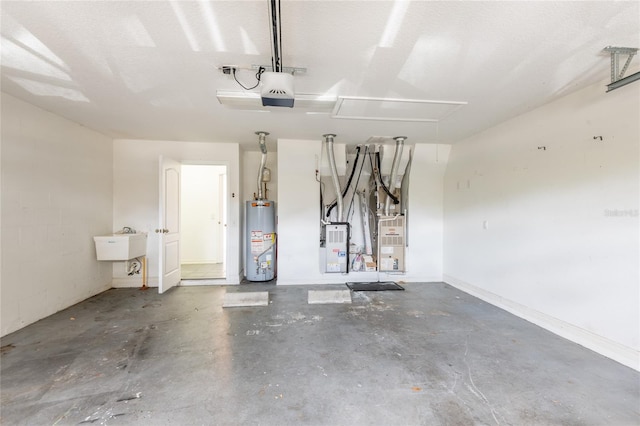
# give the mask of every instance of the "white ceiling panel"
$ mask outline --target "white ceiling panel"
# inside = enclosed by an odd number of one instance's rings
[[[38,2],[2,0],[1,4],[2,91],[115,138],[168,139],[241,143],[247,150],[256,150],[254,130],[270,131],[270,138],[320,139],[323,133],[337,133],[336,142],[364,142],[373,135],[406,135],[407,142],[453,143],[590,84],[602,83],[604,93],[610,73],[610,57],[602,48],[610,46],[640,47],[640,2],[636,1],[282,1],[283,65],[307,69],[294,77],[295,89],[300,98],[297,108],[244,108],[219,102],[218,93],[240,93],[242,99],[256,100],[260,89],[243,90],[231,75],[220,72],[220,65],[238,66],[237,78],[247,87],[256,83],[254,65],[271,64],[268,1],[44,1]],[[342,99],[398,99],[393,102],[345,103],[336,118],[331,114],[331,105],[309,106],[310,99]],[[469,102],[453,112],[438,104],[412,104],[409,100],[452,100]],[[628,74],[640,70],[640,59],[635,57]]]
[[[465,102],[410,99],[377,98],[357,97],[339,97],[331,118],[355,120],[369,120],[402,122],[403,121],[426,122],[438,122],[450,115],[468,103]]]

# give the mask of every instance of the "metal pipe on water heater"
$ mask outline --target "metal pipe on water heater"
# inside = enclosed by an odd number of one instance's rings
[[[263,175],[266,164],[267,151],[266,146],[266,137],[270,133],[262,131],[256,131],[255,134],[259,136],[259,141],[260,147],[262,154],[260,168],[258,174],[257,181],[258,193],[257,200],[263,200],[264,196],[262,187],[262,183]]]
[[[389,191],[392,195],[396,188],[396,183],[399,165],[401,161],[403,150],[404,141],[406,140],[406,136],[399,136],[394,138],[396,145],[389,182]],[[387,196],[384,210],[385,216],[389,216],[389,212],[391,204],[391,198]]]
[[[336,164],[333,144],[334,140],[332,139],[337,135],[333,134],[324,134],[325,142],[327,153],[331,174],[333,184],[336,195],[337,209],[337,222],[343,222],[343,202],[338,175]]]

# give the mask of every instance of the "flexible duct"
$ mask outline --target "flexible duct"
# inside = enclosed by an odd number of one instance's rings
[[[357,146],[356,151],[357,149],[356,155],[351,172],[347,181],[347,183],[342,193],[342,198],[344,199],[351,185],[353,177],[354,177],[356,169],[360,155],[361,150],[361,146]],[[335,206],[336,208],[337,202],[337,198],[334,202],[329,205],[327,212],[328,217]],[[361,165],[361,171],[364,164],[364,161]],[[356,186],[357,189],[357,183]]]
[[[407,137],[401,136],[394,138],[396,145],[392,166],[389,182],[389,191],[392,195],[396,188],[396,183],[399,165],[402,155],[404,142]],[[391,198],[387,197],[385,202],[385,206],[384,211],[386,216],[389,216],[389,212],[391,204]]]
[[[337,222],[342,222],[343,216],[343,200],[341,192],[335,158],[333,142],[334,142],[333,138],[337,135],[334,134],[326,134],[322,136],[325,138],[325,144],[327,152],[328,160],[330,168],[332,181],[336,195],[337,207]]]
[[[394,204],[399,204],[399,201],[397,197],[389,191],[389,189],[384,182],[381,173],[381,169],[380,152],[376,150],[375,155],[376,162],[374,167],[372,163],[372,169],[374,173],[375,177],[382,188],[389,198],[390,197]]]
[[[262,153],[260,166],[258,174],[257,183],[258,190],[257,194],[257,200],[263,200],[263,196],[262,181],[264,171],[266,164],[267,153],[266,144],[266,136],[270,133],[262,131],[258,131],[254,133],[259,136],[259,142],[260,148]]]

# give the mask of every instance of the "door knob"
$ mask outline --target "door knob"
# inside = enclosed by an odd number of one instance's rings
[[[167,229],[163,229],[162,232],[165,233],[169,233],[169,230]]]

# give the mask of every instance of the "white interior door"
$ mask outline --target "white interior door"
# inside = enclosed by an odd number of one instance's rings
[[[179,248],[180,236],[180,172],[181,164],[177,161],[160,156],[160,163],[159,229],[155,229],[159,236],[159,293],[163,293],[179,283],[181,275],[180,266],[180,252]]]

